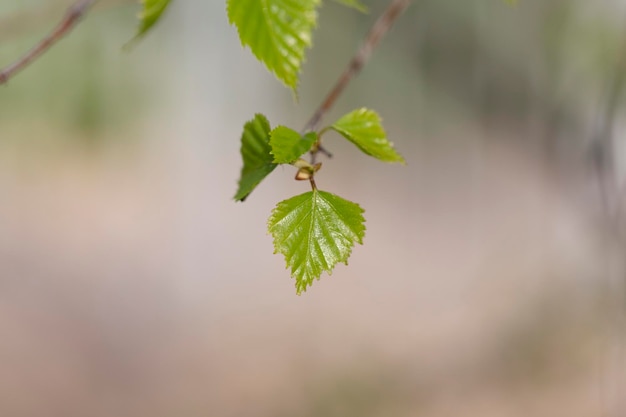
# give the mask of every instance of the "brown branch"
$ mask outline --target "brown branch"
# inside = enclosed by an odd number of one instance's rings
[[[412,0],[393,0],[385,11],[378,19],[370,30],[360,48],[350,62],[348,66],[344,71],[333,88],[328,94],[320,106],[306,125],[304,132],[317,130],[321,121],[325,115],[331,108],[350,82],[361,70],[368,61],[373,51],[383,37],[390,29],[397,18],[410,4]]]
[[[64,36],[73,29],[88,10],[97,0],[79,0],[69,7],[60,23],[43,39],[22,57],[12,64],[0,71],[0,85],[6,83],[14,76],[30,64],[44,53]]]
[[[0,44],[28,35],[39,28],[50,20],[50,16],[58,14],[67,8],[68,0],[48,0],[44,4],[28,9],[21,9],[11,14],[4,15],[0,16]],[[93,11],[97,10],[103,10],[128,4],[136,4],[138,0],[101,0],[93,6]]]

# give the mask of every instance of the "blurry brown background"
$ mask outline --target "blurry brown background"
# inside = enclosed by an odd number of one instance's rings
[[[348,268],[342,265],[299,297],[266,231],[266,218],[277,201],[307,190],[288,167],[280,168],[241,205],[232,201],[240,168],[239,139],[242,123],[263,111],[274,125],[303,126],[387,2],[370,0],[368,16],[326,2],[303,75],[299,103],[239,43],[234,28],[228,27],[223,1],[176,1],[157,29],[128,53],[120,49],[133,34],[138,6],[132,1],[102,1],[72,34],[0,92],[0,416],[18,417],[367,416],[626,416],[626,367],[624,347],[623,249],[614,233],[622,223],[606,217],[591,145],[608,113],[614,110],[615,173],[622,179],[623,98],[619,93],[614,106],[607,105],[619,79],[626,8],[622,1],[522,0],[514,8],[499,0],[415,0],[326,121],[362,105],[379,110],[390,137],[409,162],[406,167],[384,165],[361,154],[336,136],[325,142],[336,158],[325,161],[318,178],[319,187],[360,203],[367,211],[366,245],[355,248]],[[2,0],[0,7],[0,65],[10,63],[55,24],[69,0]]]

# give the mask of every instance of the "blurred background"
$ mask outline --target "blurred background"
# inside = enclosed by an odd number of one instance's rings
[[[626,384],[624,250],[621,185],[626,177],[622,81],[626,67],[626,3],[616,0],[521,0],[513,7],[500,0],[415,0],[329,115],[327,123],[358,106],[374,108],[382,115],[388,134],[409,163],[405,167],[382,164],[355,151],[352,145],[331,134],[324,144],[335,155],[317,176],[319,187],[361,204],[366,210],[367,232],[364,246],[355,247],[349,267],[341,265],[299,297],[266,231],[266,219],[277,202],[308,190],[308,184],[293,181],[294,169],[279,168],[242,204],[232,202],[240,169],[239,141],[243,123],[262,111],[274,125],[304,126],[387,1],[365,0],[371,11],[365,16],[326,0],[302,76],[298,102],[239,43],[235,29],[227,25],[224,1],[175,1],[158,27],[130,51],[121,50],[134,33],[139,5],[132,0],[101,0],[74,32],[0,90],[0,415],[10,417],[115,417],[223,416],[227,417],[464,416],[626,416]],[[1,0],[0,5],[0,67],[12,62],[54,26],[71,0]]]

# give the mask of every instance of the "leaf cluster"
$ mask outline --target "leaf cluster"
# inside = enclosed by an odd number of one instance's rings
[[[316,152],[325,133],[333,129],[366,154],[382,161],[404,163],[404,159],[397,152],[387,137],[380,118],[376,112],[363,108],[348,113],[331,125],[316,132],[299,133],[291,128],[280,126],[272,129],[266,117],[259,114],[245,124],[241,138],[241,154],[243,162],[238,189],[234,197],[235,201],[244,201],[257,186],[280,164],[292,165],[298,169],[296,179],[310,180],[313,187],[311,191],[280,202],[273,211],[268,222],[268,229],[274,240],[275,252],[284,255],[287,265],[296,281],[296,291],[301,293],[325,272],[331,273],[337,263],[347,263],[355,243],[362,244],[365,232],[363,209],[357,204],[330,193],[318,190],[313,178],[322,164],[313,165],[301,158],[306,152]]]

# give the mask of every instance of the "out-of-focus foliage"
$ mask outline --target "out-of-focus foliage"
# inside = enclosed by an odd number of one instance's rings
[[[170,0],[142,0],[143,8],[139,16],[140,22],[137,37],[145,35],[160,19],[170,3]]]
[[[358,0],[334,0],[346,6],[351,7],[364,13],[368,11],[368,8],[363,3]]]

